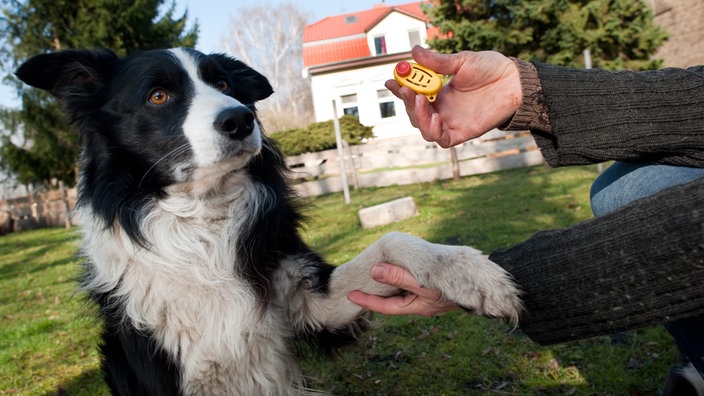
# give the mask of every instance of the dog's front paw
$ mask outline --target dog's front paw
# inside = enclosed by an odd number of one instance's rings
[[[471,312],[488,317],[505,319],[516,326],[524,308],[520,297],[521,293],[509,273],[475,249],[468,247],[448,247],[451,251],[445,253],[442,262],[432,274],[428,273],[419,276],[419,280],[424,286],[440,290],[444,298]]]

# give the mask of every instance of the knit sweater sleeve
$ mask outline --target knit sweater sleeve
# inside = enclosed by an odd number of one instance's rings
[[[521,329],[536,342],[547,344],[606,334],[704,313],[704,214],[704,178],[690,183],[670,188],[652,196],[632,203],[606,215],[590,220],[567,229],[540,232],[521,244],[491,254],[490,259],[508,270],[523,289],[526,312],[520,323]]]
[[[537,63],[533,63],[539,75],[543,97],[548,110],[552,132],[547,132],[537,129],[530,130],[548,163],[552,166],[579,165],[612,160],[648,162],[700,167],[704,166],[704,65],[687,69],[667,69],[643,72],[609,72],[597,69],[587,70],[565,68]]]

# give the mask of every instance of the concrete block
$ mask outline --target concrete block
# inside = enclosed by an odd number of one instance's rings
[[[400,221],[418,214],[416,206],[412,197],[404,197],[377,205],[361,209],[357,211],[363,228],[371,228],[389,224]]]

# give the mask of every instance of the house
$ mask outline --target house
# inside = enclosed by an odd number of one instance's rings
[[[409,135],[419,133],[410,124],[402,102],[390,93],[384,86],[384,82],[393,76],[393,69],[398,61],[411,59],[410,50],[416,44],[426,46],[426,41],[438,33],[438,29],[429,25],[428,20],[421,7],[424,2],[415,2],[407,4],[391,6],[382,3],[368,10],[327,17],[306,27],[303,40],[304,76],[310,79],[316,121],[325,121],[333,118],[333,101],[339,118],[346,113],[358,117],[362,124],[372,126],[376,138],[381,139]]]

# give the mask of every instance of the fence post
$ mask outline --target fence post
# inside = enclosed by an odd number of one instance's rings
[[[456,148],[457,147],[453,146],[449,148],[451,159],[452,170],[453,180],[457,181],[460,180],[460,168],[457,153]]]
[[[339,120],[337,113],[336,102],[333,98],[332,102],[333,112],[333,121],[336,139],[337,150],[339,159],[340,167],[340,173],[341,181],[343,189],[343,193],[346,205],[350,203],[350,199],[349,188],[347,179],[347,175],[345,166],[344,153],[343,147],[340,127]]]
[[[351,146],[347,141],[343,140],[344,145],[347,150],[347,154],[349,155],[351,171],[352,171],[353,183],[354,189],[357,190],[360,188],[359,176],[357,171],[357,167],[355,163],[354,156],[353,152],[352,151]]]

